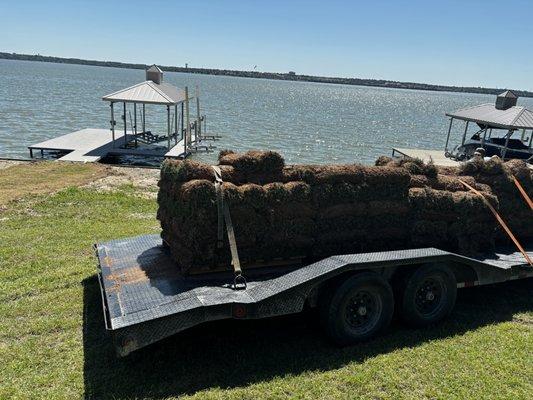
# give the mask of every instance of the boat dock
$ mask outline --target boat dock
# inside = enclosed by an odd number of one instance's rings
[[[40,151],[42,156],[45,152],[51,152],[68,153],[57,160],[63,161],[86,162],[97,162],[106,156],[127,155],[137,155],[149,157],[184,158],[189,154],[185,151],[184,140],[179,140],[169,151],[166,147],[152,148],[127,147],[123,144],[130,144],[135,141],[135,136],[129,130],[124,139],[124,132],[117,132],[114,142],[109,129],[93,129],[90,128],[77,131],[29,146],[30,155],[33,159],[34,151]]]
[[[450,167],[458,166],[459,162],[446,157],[444,151],[438,150],[415,149],[399,148],[393,148],[392,153],[392,157],[398,157],[415,158],[420,159],[426,163],[432,161],[435,165],[439,166]]]
[[[206,116],[200,114],[199,88],[195,88],[196,118],[191,122],[190,109],[190,98],[188,88],[182,90],[163,81],[163,71],[158,67],[154,65],[145,70],[146,80],[137,84],[102,97],[110,105],[110,129],[84,129],[66,134],[62,136],[28,146],[32,159],[35,151],[40,151],[41,157],[48,153],[59,153],[58,160],[78,162],[97,162],[108,156],[128,155],[132,156],[166,158],[185,158],[194,153],[211,151],[215,148],[212,143],[220,138],[219,135],[208,133],[206,127]],[[162,106],[166,108],[166,134],[157,134],[147,129],[146,116],[147,106]]]

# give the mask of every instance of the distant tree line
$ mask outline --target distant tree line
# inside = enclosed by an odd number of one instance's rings
[[[351,78],[326,77],[307,75],[300,75],[291,71],[287,73],[281,73],[250,71],[243,71],[220,69],[167,66],[159,66],[165,71],[241,77],[297,81],[366,86],[392,88],[438,91],[489,94],[497,95],[507,89],[499,88],[467,87],[438,85],[410,82],[404,82],[373,79]],[[89,60],[74,58],[67,58],[48,56],[11,53],[0,52],[0,59],[22,60],[97,66],[120,68],[137,69],[144,69],[148,66],[144,64],[127,63],[108,61]],[[519,96],[524,97],[533,97],[533,92],[521,90],[511,90]]]

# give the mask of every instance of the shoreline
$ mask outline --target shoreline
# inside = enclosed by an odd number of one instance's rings
[[[533,97],[533,92],[529,91],[503,88],[464,87],[460,86],[442,85],[375,79],[332,77],[318,76],[299,74],[292,72],[285,73],[271,72],[245,71],[209,68],[195,68],[160,65],[165,72],[176,72],[209,75],[231,76],[236,77],[280,80],[306,82],[324,83],[387,88],[419,90],[442,92],[485,94],[496,95],[506,90],[511,90],[521,97]],[[129,63],[110,61],[89,60],[76,58],[72,58],[0,52],[0,59],[26,61],[96,66],[129,69],[145,69],[148,65],[136,63]]]

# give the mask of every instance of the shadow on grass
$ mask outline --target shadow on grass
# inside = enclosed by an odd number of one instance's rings
[[[241,387],[257,382],[288,374],[298,374],[305,371],[337,369],[350,362],[358,362],[399,348],[415,346],[424,342],[463,333],[492,323],[511,320],[515,313],[533,310],[533,298],[531,294],[531,280],[521,281],[460,291],[454,313],[444,322],[436,326],[419,330],[407,329],[396,321],[385,335],[357,346],[338,348],[328,343],[311,313],[256,321],[222,321],[201,325],[138,351],[123,359],[116,358],[111,339],[104,327],[98,281],[93,277],[84,281],[84,378],[86,398],[128,398],[149,397],[162,398],[194,393],[203,389]]]

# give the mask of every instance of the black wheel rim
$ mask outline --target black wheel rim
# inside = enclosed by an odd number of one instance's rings
[[[443,281],[437,277],[426,277],[418,286],[415,295],[415,307],[420,314],[426,317],[430,317],[436,314],[441,310],[444,303],[446,290]]]
[[[382,302],[380,296],[374,293],[364,290],[360,290],[353,294],[347,301],[345,311],[345,320],[350,329],[355,333],[361,335],[370,331],[375,327],[379,320],[382,310]]]

